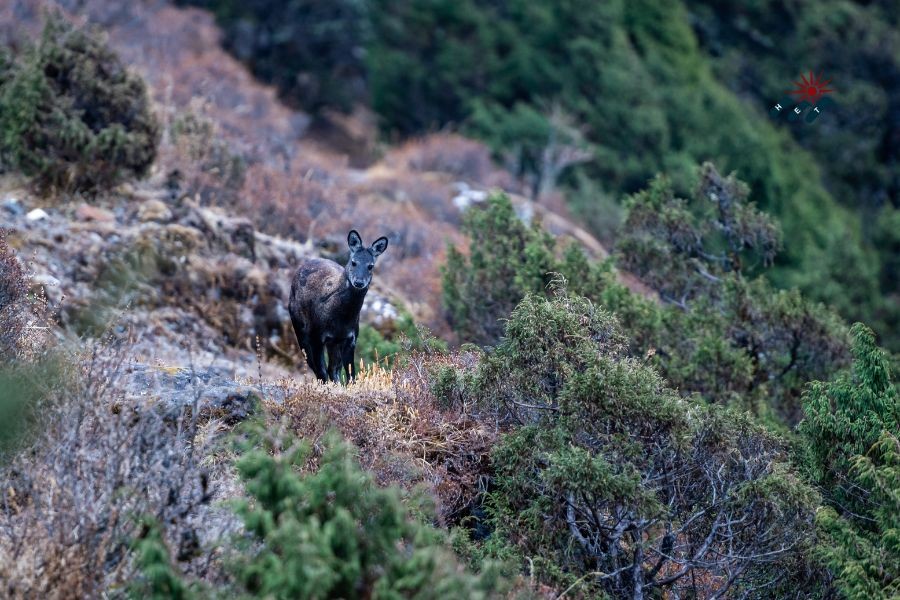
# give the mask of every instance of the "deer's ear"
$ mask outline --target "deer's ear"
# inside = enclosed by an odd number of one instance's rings
[[[371,249],[375,257],[376,257],[383,253],[387,249],[388,243],[388,237],[380,237],[372,244]]]
[[[359,234],[356,230],[351,230],[348,235],[348,245],[352,252],[355,252],[363,248],[363,243],[361,238]]]

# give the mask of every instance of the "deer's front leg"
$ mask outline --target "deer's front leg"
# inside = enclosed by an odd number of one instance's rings
[[[340,373],[342,365],[342,342],[331,342],[327,345],[328,353],[328,374],[331,381],[338,383],[340,383]]]
[[[342,349],[342,362],[348,383],[356,379],[355,353],[356,343],[356,337],[354,336],[345,340]]]

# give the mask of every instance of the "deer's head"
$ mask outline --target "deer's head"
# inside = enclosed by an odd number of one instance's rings
[[[348,243],[350,254],[345,270],[349,283],[353,288],[361,290],[367,288],[370,284],[376,259],[385,251],[388,245],[388,238],[380,237],[370,247],[365,247],[359,234],[356,230],[351,230],[348,235]]]

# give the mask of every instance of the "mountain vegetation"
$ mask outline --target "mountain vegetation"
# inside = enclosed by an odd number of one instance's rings
[[[892,252],[898,203],[895,103],[898,68],[897,16],[888,2],[858,3],[842,0],[819,3],[814,10],[766,3],[730,8],[708,3],[610,2],[588,6],[575,2],[347,1],[321,12],[315,2],[296,0],[285,14],[268,1],[196,0],[190,3],[211,8],[229,33],[230,47],[261,77],[278,85],[286,98],[308,108],[317,95],[298,91],[296,80],[344,88],[330,107],[346,110],[345,96],[364,94],[388,134],[408,137],[450,125],[486,141],[499,159],[528,184],[535,198],[547,187],[562,182],[571,208],[599,234],[609,229],[596,205],[632,194],[659,172],[667,173],[679,193],[689,192],[694,165],[713,157],[725,172],[735,171],[754,189],[759,206],[777,218],[791,240],[766,276],[779,288],[798,287],[813,299],[826,301],[848,318],[873,322],[892,349],[898,317]],[[797,56],[824,71],[838,89],[835,112],[824,127],[774,121],[767,113],[798,77]]]
[[[900,595],[900,392],[897,385],[897,196],[894,106],[897,18],[887,3],[832,0],[805,10],[778,4],[509,2],[340,0],[335,3],[195,0],[214,14],[165,2],[112,5],[96,0],[39,9],[37,0],[0,1],[0,344],[0,596],[14,598],[627,598],[888,599]],[[391,242],[362,307],[356,382],[321,385],[305,368],[286,309],[291,272],[304,256],[347,261],[346,230],[385,231]],[[769,118],[766,104],[794,74],[789,56],[813,45],[840,95],[829,113],[806,125]]]

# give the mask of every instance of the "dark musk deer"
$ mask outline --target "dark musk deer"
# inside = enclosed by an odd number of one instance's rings
[[[355,351],[359,328],[359,314],[371,280],[376,259],[386,250],[389,240],[385,237],[378,238],[369,248],[365,247],[358,232],[353,230],[348,233],[349,259],[344,267],[331,260],[319,258],[309,258],[302,261],[293,279],[289,303],[289,312],[300,347],[304,350],[308,364],[319,380],[340,382],[340,370],[344,369],[348,382],[356,377]],[[327,351],[328,363],[326,368],[325,355]]]

